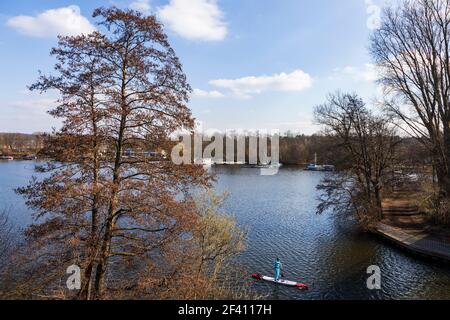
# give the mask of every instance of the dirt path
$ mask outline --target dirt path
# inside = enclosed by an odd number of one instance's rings
[[[380,235],[409,250],[413,252],[435,258],[438,258],[450,262],[450,231],[437,227],[427,219],[427,217],[420,213],[417,206],[413,205],[411,199],[409,199],[402,194],[397,194],[396,197],[386,199],[383,203],[383,220],[376,226],[376,232]]]

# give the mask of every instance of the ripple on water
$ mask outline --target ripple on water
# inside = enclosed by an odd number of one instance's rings
[[[332,215],[316,215],[317,195],[315,188],[323,176],[323,173],[312,173],[293,168],[283,168],[278,175],[271,177],[259,176],[257,170],[233,168],[216,168],[219,179],[217,184],[218,190],[227,190],[231,193],[226,205],[228,210],[236,215],[240,224],[250,226],[249,248],[239,259],[251,273],[256,272],[272,275],[272,263],[276,257],[280,257],[285,268],[285,274],[287,278],[308,283],[311,287],[310,291],[302,292],[295,289],[274,286],[266,283],[255,283],[254,288],[262,294],[269,294],[272,299],[433,299],[450,299],[450,267],[413,257],[375,237],[360,232],[355,228],[351,219]],[[366,283],[368,276],[365,271],[371,265],[379,265],[382,270],[382,291],[371,291],[367,289]]]
[[[254,288],[263,295],[267,295],[273,299],[450,299],[450,267],[412,256],[393,246],[373,236],[358,232],[353,226],[350,220],[332,215],[315,215],[315,208],[317,204],[315,187],[323,177],[323,173],[312,173],[293,168],[282,168],[277,176],[259,176],[257,170],[228,167],[213,169],[218,175],[217,189],[231,192],[226,204],[228,211],[235,214],[240,224],[250,227],[248,250],[242,254],[239,260],[249,273],[258,272],[266,274],[273,274],[272,263],[276,257],[281,257],[287,278],[308,283],[312,289],[305,292],[260,282],[254,284]],[[31,213],[26,207],[22,198],[14,193],[13,189],[26,184],[34,173],[34,163],[14,161],[0,163],[0,206],[11,207],[16,222],[21,225],[27,225],[31,220]],[[371,265],[379,265],[382,270],[382,291],[369,291],[366,286],[367,267]]]

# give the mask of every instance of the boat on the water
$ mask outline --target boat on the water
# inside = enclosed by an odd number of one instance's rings
[[[309,164],[306,170],[310,171],[327,172],[331,172],[335,171],[335,167],[332,165],[325,165]]]
[[[298,282],[281,279],[277,281],[272,277],[264,276],[260,274],[254,274],[250,277],[257,280],[264,281],[284,286],[293,287],[303,290],[307,290],[309,288],[306,284]]]
[[[213,159],[209,158],[205,159],[202,159],[202,164],[205,169],[207,168],[211,168],[214,164]]]
[[[14,160],[14,157],[10,156],[0,156],[0,160],[3,160],[10,161]]]
[[[243,168],[248,168],[265,169],[273,169],[282,167],[282,164],[280,163],[273,163],[268,164],[247,164],[243,165]]]
[[[335,167],[332,165],[318,165],[317,162],[317,154],[315,154],[315,159],[314,163],[308,165],[306,169],[307,171],[326,172],[330,172],[335,171]]]

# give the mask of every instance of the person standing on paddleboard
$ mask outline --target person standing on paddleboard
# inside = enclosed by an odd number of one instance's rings
[[[275,276],[275,281],[279,281],[281,277],[282,264],[279,258],[277,258],[274,264]]]

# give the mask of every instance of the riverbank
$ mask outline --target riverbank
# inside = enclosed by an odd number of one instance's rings
[[[375,233],[403,248],[413,253],[431,258],[436,259],[450,263],[450,230],[439,227],[434,224],[423,214],[418,209],[413,203],[413,201],[403,194],[400,193],[391,198],[386,199],[383,203],[383,220],[376,225]]]

